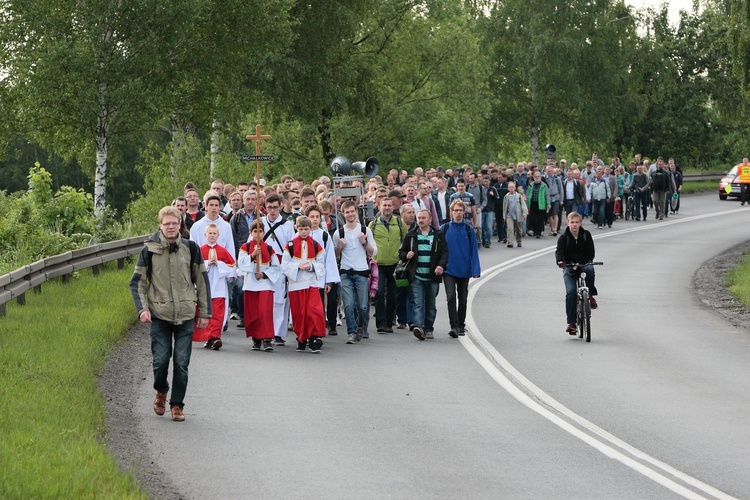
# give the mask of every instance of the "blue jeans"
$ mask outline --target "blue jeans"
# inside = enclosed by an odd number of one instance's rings
[[[577,324],[576,306],[577,294],[577,274],[570,275],[571,268],[564,268],[563,275],[566,293],[566,315],[568,324]],[[585,283],[589,290],[589,295],[592,297],[598,294],[597,293],[594,283],[595,276],[594,271],[594,267],[589,265],[582,268],[586,273]]]
[[[432,281],[424,281],[415,277],[408,288],[413,305],[413,325],[423,327],[425,332],[432,332],[434,329],[434,323],[436,316],[436,298],[439,291],[439,283]]]
[[[153,317],[150,329],[152,356],[153,354],[154,389],[162,393],[169,392],[168,374],[170,358],[173,358],[173,366],[172,389],[170,400],[170,406],[184,406],[183,402],[188,381],[188,370],[192,349],[192,337],[195,323],[191,320],[178,325]]]
[[[366,328],[367,323],[368,295],[367,285],[368,281],[367,277],[354,274],[350,275],[346,274],[346,271],[342,271],[341,276],[342,298],[346,319],[347,327],[347,334],[351,335],[356,334],[357,327]]]
[[[482,239],[482,243],[486,246],[490,246],[492,239],[494,220],[494,211],[483,211],[481,215]]]
[[[574,201],[576,200],[571,200],[569,199],[564,201],[566,216],[572,212],[578,212],[580,215],[578,204]]]
[[[238,276],[233,282],[228,283],[230,295],[230,311],[239,314],[240,320],[244,320],[244,301],[243,288],[244,280],[242,276]]]
[[[591,207],[592,211],[591,216],[592,220],[596,222],[598,226],[603,226],[605,223],[606,212],[605,209],[606,202],[603,198],[602,200],[592,200]]]
[[[409,291],[409,287],[397,287],[396,293],[397,299],[396,315],[398,324],[413,324],[413,305],[411,295]]]

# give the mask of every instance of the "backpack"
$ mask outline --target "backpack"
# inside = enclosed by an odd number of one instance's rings
[[[392,215],[396,218],[396,222],[399,228],[400,234],[400,240],[403,241],[404,237],[404,224],[400,216],[396,215]],[[371,228],[374,234],[375,225],[376,226],[379,220],[382,225],[383,223],[380,216],[378,217],[372,221],[372,228]]]
[[[443,224],[440,228],[441,232],[445,235],[447,234],[447,230],[449,226],[450,223],[445,223],[447,224]],[[471,231],[469,225],[465,223],[465,227],[467,235],[467,237],[470,237]]]
[[[339,239],[344,239],[345,237],[345,225],[341,225],[338,230],[339,235]],[[361,228],[361,232],[366,235],[366,227],[364,224],[360,224]],[[325,241],[325,237],[324,235],[324,239]]]
[[[193,241],[185,238],[181,238],[182,244],[188,246],[190,251],[191,259],[191,276],[192,274],[192,264],[196,259],[197,254],[201,251],[197,244]],[[149,281],[151,280],[152,268],[152,256],[153,252],[147,250],[145,259],[146,261],[147,277]],[[195,277],[193,277],[193,278],[195,282]]]

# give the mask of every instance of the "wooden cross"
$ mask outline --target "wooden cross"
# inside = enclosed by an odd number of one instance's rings
[[[255,135],[246,135],[246,141],[256,141],[256,157],[261,157],[261,145],[263,140],[268,140],[272,137],[269,135],[261,135],[261,125],[257,124],[256,127],[256,131]],[[260,197],[259,193],[261,185],[260,186],[261,176],[261,160],[257,158],[256,179],[258,195],[257,198],[255,220],[260,222]],[[260,267],[261,256],[259,255],[256,262],[256,270],[259,271]],[[258,238],[257,244],[260,248],[260,238]],[[252,234],[252,227],[249,232]]]

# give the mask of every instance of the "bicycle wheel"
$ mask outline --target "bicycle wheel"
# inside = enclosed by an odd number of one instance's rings
[[[589,303],[588,292],[584,290],[579,293],[578,312],[578,327],[579,333],[578,337],[583,338],[585,333],[586,317],[586,307]]]
[[[585,334],[585,338],[586,342],[591,342],[591,327],[590,323],[591,313],[591,308],[590,304],[587,300],[584,304],[584,316]]]

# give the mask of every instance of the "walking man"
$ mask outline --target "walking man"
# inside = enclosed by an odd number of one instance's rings
[[[153,358],[154,386],[156,397],[153,406],[156,415],[163,415],[170,386],[168,381],[169,359],[173,360],[172,390],[170,402],[172,421],[184,421],[183,407],[188,378],[188,367],[191,355],[194,326],[205,328],[211,315],[211,299],[207,273],[200,250],[195,243],[180,236],[181,213],[175,207],[163,207],[159,213],[160,229],[149,237],[139,256],[130,284],[130,288],[140,322],[150,324],[151,346]]]
[[[448,262],[443,275],[443,279],[446,292],[449,318],[451,329],[449,334],[453,339],[465,334],[465,320],[467,308],[468,290],[468,285],[470,277],[479,278],[481,271],[478,252],[477,238],[474,231],[465,220],[465,204],[460,200],[454,200],[450,207],[452,218],[451,222],[441,227],[448,249]]]

